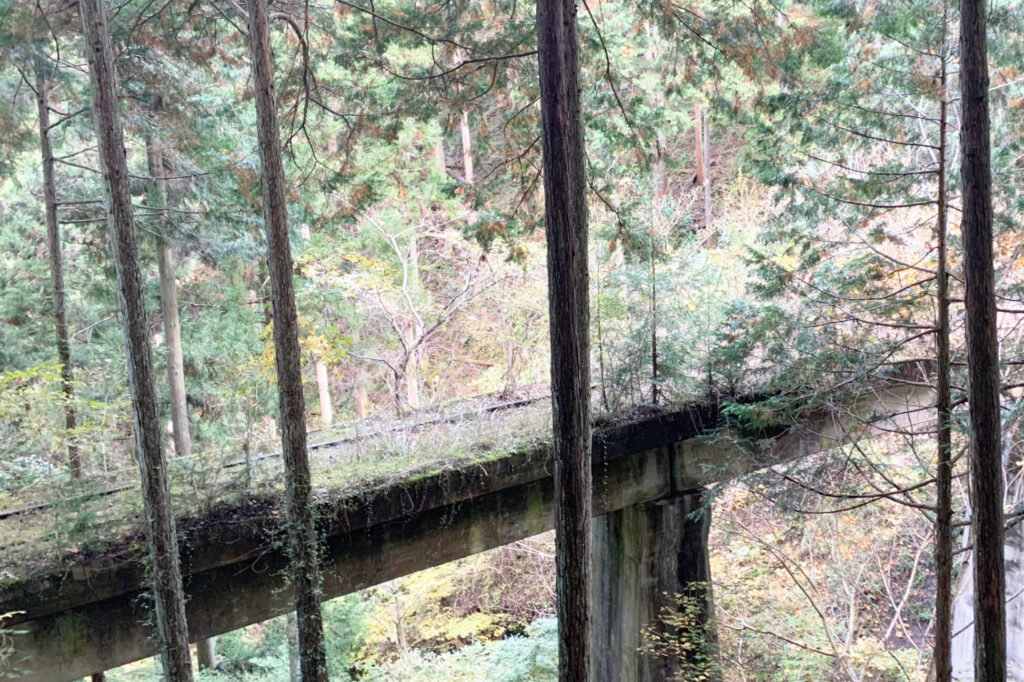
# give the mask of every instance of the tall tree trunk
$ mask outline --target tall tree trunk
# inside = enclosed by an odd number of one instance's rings
[[[183,589],[178,557],[178,549],[161,437],[154,378],[153,360],[144,301],[123,135],[116,98],[113,52],[107,24],[106,5],[102,0],[79,0],[93,94],[93,116],[104,183],[108,227],[116,273],[118,298],[125,338],[129,384],[135,421],[135,430],[143,488],[146,530],[150,553],[149,571],[153,582],[154,611],[165,678],[174,682],[191,681],[192,675],[187,635]]]
[[[1006,678],[1005,591],[1003,545],[1003,473],[1001,455],[1000,377],[998,351],[998,334],[993,261],[993,213],[991,192],[986,15],[986,0],[964,0],[961,4],[960,77],[962,97],[961,143],[962,157],[964,271],[966,283],[967,343],[971,432],[971,486],[973,501],[972,534],[974,539],[975,639],[975,682],[1003,682]]]
[[[598,259],[597,264],[596,292],[597,296],[596,305],[596,323],[595,321],[598,348],[597,357],[598,361],[601,402],[601,406],[606,412],[610,411],[610,406],[606,382],[605,358],[603,332],[601,301],[602,301],[602,277],[600,261]]]
[[[649,276],[651,331],[650,337],[651,355],[651,402],[657,406],[659,397],[659,365],[657,341],[657,324],[658,318],[657,299],[655,229],[661,221],[662,203],[667,193],[667,177],[664,156],[666,141],[666,134],[661,129],[656,134],[651,172],[652,199],[650,208],[649,237]],[[644,56],[649,66],[653,66],[657,57],[655,46],[657,33],[657,27],[649,21],[644,23],[650,47]],[[665,97],[663,92],[657,92],[655,96],[655,105],[662,108],[665,104]],[[607,410],[605,390],[602,384],[602,399]],[[601,344],[601,333],[599,328],[597,341]],[[599,362],[603,362],[599,351]],[[603,385],[603,365],[601,373]],[[600,307],[597,314],[600,318]]]
[[[403,373],[406,390],[406,399],[411,410],[415,411],[420,409],[421,405],[419,387],[419,358],[420,352],[418,348],[410,352]]]
[[[704,221],[705,227],[710,226],[712,221],[711,196],[710,159],[711,154],[710,145],[709,127],[706,118],[706,111],[701,111],[701,129],[702,137],[701,141],[702,149],[701,159],[702,167],[702,176],[704,211]]]
[[[77,420],[73,402],[74,396],[73,375],[67,326],[62,250],[58,218],[54,171],[54,161],[49,133],[51,127],[49,116],[49,80],[46,76],[47,65],[42,56],[37,56],[34,61],[35,77],[40,135],[40,149],[41,153],[49,262],[52,286],[53,307],[58,358],[61,364],[62,389],[64,400],[65,427],[67,442],[67,463],[73,478],[78,479],[82,478],[82,467],[79,450],[74,435]]]
[[[651,168],[651,181],[653,201],[652,211],[656,213],[661,211],[662,201],[667,193],[667,187],[668,179],[665,166],[665,156],[667,137],[663,130],[658,130],[655,137]],[[658,55],[656,46],[659,38],[658,26],[652,21],[645,21],[644,26],[648,47],[645,54],[645,60],[649,67],[654,68]],[[665,93],[660,91],[654,93],[654,105],[660,108],[665,107]]]
[[[318,358],[315,362],[315,374],[318,392],[318,398],[320,410],[320,423],[322,428],[329,428],[333,422],[333,405],[330,390],[328,367],[323,360]],[[309,225],[304,224],[299,227],[301,237],[307,242],[311,239],[311,231]],[[336,147],[336,141],[332,141],[334,146]]]
[[[273,307],[273,326],[281,419],[283,456],[286,474],[288,527],[293,585],[295,591],[302,678],[305,682],[328,682],[321,610],[317,535],[314,523],[314,506],[308,457],[297,314],[292,276],[292,261],[289,242],[285,193],[286,182],[281,155],[266,0],[250,0],[248,22],[257,122],[258,142],[262,168],[262,197],[267,236],[267,260],[270,273]]]
[[[710,149],[709,134],[705,111],[698,100],[694,105],[694,139],[696,154],[696,173],[697,181],[701,185],[703,194],[703,215],[705,228],[709,227],[712,221],[711,200],[710,155]],[[704,245],[713,249],[717,244],[717,236],[709,230]]]
[[[943,38],[940,79],[939,155],[936,230],[938,243],[936,353],[938,367],[936,412],[938,429],[937,436],[936,510],[934,559],[936,573],[935,632],[933,666],[936,682],[951,682],[952,574],[952,492],[950,374],[950,335],[947,260],[946,149],[947,104],[946,92],[947,68]]]
[[[421,408],[419,373],[423,348],[421,342],[426,331],[414,309],[409,312],[413,314],[412,331],[407,346],[413,349],[409,351],[403,371],[406,388],[406,398],[411,410],[415,411]],[[422,292],[422,286],[419,267],[419,248],[417,231],[413,230],[410,236],[408,256],[404,266],[407,275],[405,285],[409,301]],[[419,207],[421,222],[425,226],[430,224],[431,216],[424,203],[420,200]]]
[[[172,421],[172,437],[176,456],[181,457],[191,456],[192,446],[184,378],[183,349],[176,291],[176,277],[172,243],[161,233],[157,238],[157,253],[161,300],[161,308],[164,321],[164,333],[167,350],[166,360]],[[215,637],[196,642],[199,670],[214,668],[216,664],[215,649]],[[166,193],[162,192],[165,200],[158,205],[166,206]],[[156,167],[162,169],[162,164]]]
[[[154,178],[153,185],[154,196],[150,200],[164,220],[157,237],[157,253],[160,289],[160,301],[164,324],[164,333],[167,350],[167,374],[171,406],[172,433],[176,456],[183,457],[191,455],[191,443],[184,378],[183,353],[176,289],[176,277],[172,246],[164,233],[169,227],[166,217],[167,196],[162,146],[156,135],[151,135],[147,141],[147,155],[150,175]],[[159,103],[154,110],[159,111]]]
[[[697,183],[703,186],[705,179],[704,150],[703,133],[703,117],[702,108],[698,100],[694,105],[694,141],[696,161],[695,160]]]
[[[659,373],[657,338],[658,312],[657,306],[656,255],[654,243],[653,223],[650,230],[649,268],[650,292],[651,337],[650,339],[651,349],[652,375],[651,384],[651,401],[653,405],[658,405],[659,389],[658,385],[659,379]]]
[[[176,455],[184,458],[191,454],[191,440],[184,378],[183,351],[176,293],[176,280],[174,258],[171,243],[161,234],[157,241],[157,252],[161,297],[161,305],[164,321],[165,340],[167,347],[167,370],[171,405],[173,441]]]
[[[444,147],[443,139],[439,137],[435,145],[434,154],[436,164],[438,172],[442,178],[447,178],[447,162]]]
[[[330,392],[329,379],[329,375],[327,365],[321,360],[316,360],[315,367],[320,409],[320,419],[322,428],[327,428],[331,426],[333,422],[333,405]]]
[[[466,183],[472,185],[474,182],[474,171],[471,136],[468,117],[468,112],[462,111],[460,119],[460,127],[465,178]]]
[[[574,0],[539,0],[537,7],[538,55],[540,81],[551,352],[551,374],[553,405],[557,612],[559,637],[559,679],[563,682],[589,682],[591,663],[591,423],[589,353],[589,305],[587,217],[584,145],[579,93],[579,50]]]
[[[368,416],[369,404],[369,398],[366,386],[366,370],[360,366],[356,371],[355,386],[354,392],[355,396],[356,417],[360,420],[364,419]]]
[[[409,643],[405,628],[404,611],[400,590],[395,587],[392,592],[394,609],[395,636],[397,648],[400,656],[404,658],[409,649]]]
[[[191,456],[192,446],[184,378],[183,349],[177,296],[176,275],[172,244],[165,234],[169,229],[167,214],[168,201],[163,148],[158,137],[154,134],[147,139],[148,172],[153,179],[154,196],[149,201],[161,213],[162,223],[156,241],[161,307],[166,347],[166,367],[172,418],[172,437],[176,457]],[[214,637],[196,642],[197,658],[200,670],[211,669],[216,665]],[[153,114],[158,114],[162,109],[162,95],[154,94]]]
[[[662,211],[662,202],[668,192],[668,175],[666,171],[665,156],[667,141],[667,137],[663,131],[658,131],[656,138],[656,145],[651,175],[652,179],[652,192],[654,199],[654,207],[656,211]],[[664,105],[663,101],[658,103]]]

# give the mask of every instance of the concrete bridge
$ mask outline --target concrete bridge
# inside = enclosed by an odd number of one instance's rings
[[[871,435],[876,429],[911,426],[931,418],[932,393],[918,375],[915,380],[879,379],[847,396],[837,405],[804,411],[798,423],[786,422],[755,431],[730,425],[717,404],[705,403],[594,428],[593,464],[595,629],[598,682],[666,679],[671,664],[640,653],[640,631],[673,597],[709,580],[707,545],[710,511],[694,519],[705,486]],[[550,447],[540,447],[434,474],[413,478],[320,504],[324,570],[323,595],[329,599],[549,530],[553,523]],[[119,564],[100,558],[78,563],[69,571],[0,590],[0,614],[14,613],[5,625],[13,634],[14,654],[0,676],[34,682],[64,682],[158,653],[147,604],[145,570],[138,562]],[[256,501],[186,533],[181,545],[190,638],[195,642],[292,611],[293,607],[276,501]]]

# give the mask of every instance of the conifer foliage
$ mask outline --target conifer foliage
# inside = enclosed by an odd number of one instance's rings
[[[64,572],[79,559],[131,547],[148,569],[165,678],[191,679],[182,570],[206,571],[195,541],[227,519],[244,519],[286,570],[266,577],[295,592],[287,645],[282,621],[259,634],[276,661],[253,663],[246,635],[225,633],[215,651],[227,665],[263,666],[279,679],[290,653],[293,680],[400,679],[399,669],[438,679],[476,654],[534,648],[515,633],[543,633],[544,665],[476,663],[514,679],[552,679],[557,628],[559,679],[588,682],[595,677],[591,620],[613,617],[589,593],[607,566],[591,566],[592,424],[651,417],[695,401],[722,403],[726,423],[761,437],[828,408],[875,435],[880,416],[847,406],[881,376],[924,399],[894,408],[912,424],[736,481],[715,480],[712,541],[737,559],[715,578],[721,672],[728,679],[954,679],[976,666],[975,680],[995,682],[1024,675],[1024,567],[1003,557],[1024,551],[1024,254],[1024,141],[1019,120],[1024,107],[1024,1],[708,1],[647,3],[402,0],[152,2],[148,0],[0,1],[0,587]],[[442,472],[551,449],[557,546],[529,552],[546,573],[534,585],[546,600],[513,628],[452,597],[460,621],[423,629],[406,582],[350,596],[351,618],[323,601],[350,584],[329,572],[320,511],[382,481],[407,487]],[[681,605],[664,616],[669,656],[692,654]],[[663,483],[677,494],[692,472],[674,451]],[[198,667],[213,668],[213,640],[206,640]],[[372,650],[356,655],[363,627],[372,630]],[[712,450],[746,447],[722,434]],[[223,679],[226,664],[202,678]]]

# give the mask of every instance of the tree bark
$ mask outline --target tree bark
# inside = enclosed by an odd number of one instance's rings
[[[82,479],[82,464],[74,433],[77,422],[73,401],[74,397],[73,372],[67,326],[62,250],[58,218],[54,171],[54,161],[49,134],[50,126],[49,111],[49,82],[46,76],[46,65],[42,56],[37,56],[34,62],[40,138],[48,253],[52,287],[53,307],[58,358],[61,365],[62,389],[64,400],[65,427],[67,442],[67,463],[73,478]]]
[[[403,369],[403,375],[406,387],[406,399],[411,410],[416,411],[421,408],[419,373],[422,348],[421,343],[426,332],[425,327],[414,309],[409,309],[413,317],[411,338],[406,342],[406,347],[410,348]],[[422,289],[419,266],[419,247],[417,231],[413,230],[410,235],[408,256],[403,264],[406,274],[407,300],[412,301],[413,297],[421,293]],[[423,202],[419,201],[420,218],[423,225],[428,225],[431,219],[430,214]],[[468,140],[468,124],[467,124],[464,140]]]
[[[318,398],[320,410],[320,423],[322,428],[329,428],[333,422],[333,404],[330,392],[329,375],[328,368],[325,362],[320,359],[315,359],[315,374],[318,392]],[[300,234],[304,240],[308,242],[311,238],[311,231],[308,225],[300,225]]]
[[[288,528],[293,584],[295,592],[302,679],[307,682],[328,682],[321,610],[318,549],[308,456],[298,328],[287,220],[286,183],[281,154],[266,0],[249,0],[248,22],[257,122],[258,143],[262,169],[262,197],[267,238],[267,260],[270,273],[274,323],[273,327],[282,431],[282,449],[285,466]]]
[[[667,142],[667,138],[664,132],[659,131],[656,137],[656,145],[654,159],[652,166],[652,192],[654,199],[655,210],[661,210],[663,201],[668,192],[668,175],[666,171],[665,156]],[[663,101],[658,103],[663,105]]]
[[[169,227],[166,208],[168,204],[162,143],[156,135],[151,135],[147,141],[147,157],[150,176],[155,179],[152,186],[155,193],[150,203],[161,213],[161,228],[158,233],[156,246],[160,289],[160,300],[166,348],[166,365],[172,420],[172,438],[176,456],[186,457],[191,455],[192,446],[184,378],[183,349],[176,291],[176,276],[172,245],[165,234]],[[212,669],[216,665],[215,654],[215,637],[197,641],[196,647],[199,670]],[[158,93],[154,97],[154,115],[162,109],[162,97]]]
[[[551,374],[553,406],[557,616],[559,636],[559,679],[563,682],[586,682],[590,679],[591,581],[591,430],[590,413],[588,241],[584,144],[579,92],[579,50],[575,2],[571,0],[539,0],[537,7],[538,57],[540,82],[551,351]]]
[[[657,339],[658,317],[657,300],[656,255],[654,244],[654,232],[652,223],[650,232],[649,269],[650,292],[651,338],[650,337],[652,370],[651,389],[651,403],[657,406],[659,397],[659,367]]]
[[[368,416],[369,406],[369,397],[366,385],[366,371],[360,366],[356,372],[354,396],[355,394],[355,401],[356,415],[357,419],[362,420]]]
[[[465,182],[471,186],[474,182],[474,171],[471,136],[468,118],[468,112],[462,111],[460,119],[460,127],[462,146],[462,152],[464,168]]]
[[[966,0],[961,3],[960,78],[962,98],[961,145],[962,157],[964,271],[966,283],[965,296],[971,432],[971,486],[973,501],[972,533],[974,540],[975,676],[976,682],[1002,682],[1006,679],[1005,592],[1003,545],[1003,489],[1001,453],[1000,383],[997,316],[994,283],[993,248],[993,214],[991,189],[986,22],[986,0]]]
[[[442,178],[447,178],[447,162],[444,147],[443,138],[439,137],[435,145],[434,154],[437,170]]]
[[[696,163],[695,161],[697,182],[703,186],[705,178],[704,153],[703,132],[703,115],[701,106],[699,102],[695,102],[693,118],[694,120],[694,140]]]
[[[710,159],[710,146],[709,127],[706,120],[706,112],[702,111],[701,114],[702,119],[701,124],[702,139],[701,143],[703,150],[701,155],[704,210],[704,219],[705,227],[710,226],[712,221],[711,196]]]
[[[157,240],[157,251],[161,298],[161,305],[164,321],[165,342],[167,346],[167,369],[171,407],[173,440],[176,456],[185,457],[191,455],[191,440],[184,378],[183,351],[176,293],[176,277],[172,245],[162,234]]]
[[[154,378],[153,360],[144,301],[122,127],[117,106],[113,52],[107,24],[106,7],[102,0],[80,0],[79,4],[84,32],[93,96],[93,116],[104,183],[107,220],[117,280],[117,291],[125,338],[129,385],[133,407],[138,457],[142,478],[145,512],[144,517],[150,557],[149,571],[153,582],[154,611],[165,678],[174,682],[191,681],[192,675],[187,635],[183,590],[178,557],[178,548],[161,437]]]
[[[947,69],[945,50],[943,46],[941,61],[940,81],[939,156],[937,201],[937,317],[936,326],[937,398],[936,402],[937,432],[936,512],[934,558],[936,574],[935,631],[933,666],[936,682],[950,682],[952,673],[951,659],[952,611],[952,491],[950,373],[950,333],[947,261],[946,133],[948,108],[946,95]]]
[[[420,352],[418,348],[411,351],[405,364],[403,373],[406,390],[406,399],[411,410],[416,411],[420,409],[421,405],[419,390],[419,358]]]
[[[164,233],[168,226],[166,218],[167,194],[165,180],[159,179],[153,181],[154,196],[149,200],[161,215],[163,224],[157,238],[157,254],[160,289],[160,300],[167,351],[166,363],[171,407],[173,441],[176,455],[182,457],[191,455],[191,443],[184,378],[183,353],[179,315],[176,292],[176,277],[172,246]],[[162,146],[156,135],[151,135],[147,141],[147,154],[150,175],[154,178],[161,178],[165,175]]]
[[[330,392],[328,368],[322,360],[316,360],[315,367],[320,409],[320,419],[322,428],[327,428],[331,426],[333,422],[333,405]]]

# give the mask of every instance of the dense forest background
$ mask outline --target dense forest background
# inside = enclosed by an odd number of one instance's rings
[[[697,399],[729,399],[755,391],[780,397],[733,409],[735,417],[756,426],[804,405],[828,405],[865,378],[910,360],[935,361],[940,272],[948,272],[954,531],[954,665],[967,663],[970,608],[965,357],[961,241],[957,8],[944,0],[618,3],[593,0],[579,4],[590,235],[592,372],[595,411],[601,420],[646,413]],[[313,442],[547,394],[549,361],[535,15],[533,2],[286,2],[270,6],[305,388]],[[234,0],[200,3],[128,0],[109,7],[127,155],[175,506],[179,514],[276,489],[278,472],[259,458],[280,443],[253,91],[244,18]],[[92,551],[136,526],[141,500],[109,504],[92,493],[137,479],[133,424],[79,19],[67,2],[0,2],[0,509],[50,502],[53,515],[0,524],[0,581],[15,581],[69,553]],[[936,430],[930,427],[877,438],[713,488],[712,567],[725,680],[925,680],[931,663],[935,588]],[[539,680],[555,678],[553,540],[542,536],[330,602],[325,609],[329,662],[335,679]],[[1007,546],[1024,551],[1020,400],[1024,379],[1024,256],[1021,238],[1024,83],[1024,4],[1009,0],[988,8],[996,270],[1002,367]],[[395,431],[372,448],[314,469],[314,488],[345,488],[482,455],[474,445],[485,438],[491,455],[546,438],[550,410],[542,400],[525,412],[418,436]],[[219,666],[203,679],[284,679],[289,673],[289,625],[282,618],[217,639]],[[1024,573],[1007,573],[1010,637],[1024,637]],[[107,674],[109,679],[151,679],[160,673],[148,662]],[[689,643],[651,639],[654,655],[679,656]],[[54,235],[57,226],[63,295],[54,301]],[[66,317],[66,350],[53,334],[56,308]]]

